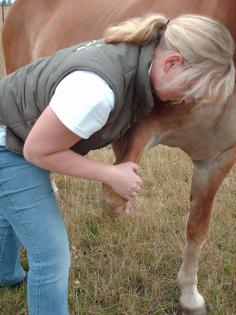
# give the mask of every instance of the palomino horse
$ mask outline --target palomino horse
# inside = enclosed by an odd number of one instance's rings
[[[144,149],[152,145],[162,144],[181,148],[191,157],[194,167],[191,196],[191,209],[187,225],[187,241],[185,246],[182,265],[178,275],[178,282],[181,292],[180,301],[184,314],[199,315],[206,314],[204,298],[199,293],[197,287],[197,273],[199,256],[209,227],[213,200],[216,193],[223,180],[235,162],[236,158],[236,91],[226,104],[217,104],[210,106],[191,109],[187,106],[167,106],[163,104],[158,104],[157,109],[140,121],[121,139],[112,145],[118,162],[125,161],[139,162]],[[235,18],[236,6],[235,0],[210,0],[206,1],[192,0],[168,0],[164,1],[158,0],[114,0],[70,0],[42,0],[38,1],[28,0],[16,0],[6,20],[3,32],[3,45],[6,63],[6,69],[8,73],[37,58],[51,54],[61,48],[80,42],[100,37],[105,28],[110,25],[133,16],[137,16],[152,12],[162,12],[171,17],[186,13],[196,13],[206,15],[217,19],[227,26],[236,41],[236,22]],[[125,202],[108,187],[104,187],[104,197],[107,207],[114,208],[123,206]]]

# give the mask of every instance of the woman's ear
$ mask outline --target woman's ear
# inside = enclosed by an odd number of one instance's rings
[[[181,65],[182,65],[183,61],[183,57],[178,53],[170,53],[164,58],[163,63],[163,70],[166,72],[168,72]]]

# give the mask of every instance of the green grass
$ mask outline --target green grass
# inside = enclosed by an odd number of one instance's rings
[[[71,315],[158,315],[177,314],[179,292],[176,282],[176,276],[181,263],[181,258],[185,235],[184,235],[186,219],[189,207],[189,200],[192,166],[185,154],[180,151],[163,147],[159,147],[151,150],[145,154],[141,166],[141,174],[144,180],[144,189],[136,201],[131,215],[114,220],[104,216],[98,202],[99,185],[93,182],[60,176],[55,177],[59,188],[59,200],[68,230],[70,240],[72,261],[70,277],[69,300]],[[236,257],[235,242],[236,220],[236,207],[235,168],[227,177],[218,194],[214,204],[214,209],[209,236],[202,252],[199,271],[199,290],[205,297],[209,315],[236,315]],[[27,314],[26,297],[26,286],[16,289],[0,288],[0,315],[20,315]],[[92,153],[91,157],[111,163],[113,159],[110,148]],[[26,266],[25,253],[22,258]]]

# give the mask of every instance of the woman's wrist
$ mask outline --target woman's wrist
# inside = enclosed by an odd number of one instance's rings
[[[111,186],[112,179],[114,175],[113,176],[114,172],[114,165],[112,165],[104,164],[104,167],[102,171],[101,182],[107,185]]]

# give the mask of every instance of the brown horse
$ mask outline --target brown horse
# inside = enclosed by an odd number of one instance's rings
[[[158,109],[137,123],[125,136],[114,143],[113,148],[118,162],[125,161],[139,162],[144,149],[150,146],[161,144],[181,148],[190,156],[194,164],[191,197],[191,209],[187,226],[187,239],[184,252],[182,265],[178,275],[178,282],[181,292],[180,302],[182,306],[184,314],[199,315],[206,314],[204,298],[199,293],[197,287],[197,271],[200,252],[206,237],[210,221],[212,205],[216,193],[223,180],[236,160],[236,90],[227,103],[192,109],[187,106],[175,107],[166,107],[162,104],[158,104]],[[172,17],[185,13],[194,13],[207,15],[220,21],[228,27],[236,42],[236,4],[235,0],[210,0],[206,1],[194,0],[163,0],[115,0],[70,0],[42,0],[38,1],[28,0],[16,0],[7,17],[3,31],[3,45],[6,63],[6,69],[8,73],[37,58],[51,54],[61,48],[80,42],[100,37],[105,28],[110,25],[133,16],[137,16],[156,11]],[[107,208],[123,207],[124,201],[108,187],[104,187],[104,198]]]

